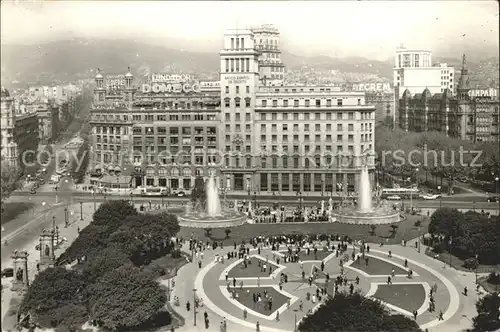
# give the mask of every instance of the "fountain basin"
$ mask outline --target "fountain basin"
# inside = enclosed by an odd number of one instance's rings
[[[352,209],[347,208],[337,211],[332,212],[332,216],[336,219],[337,222],[351,224],[373,225],[382,224],[390,224],[397,223],[401,221],[400,213],[397,211],[393,211],[385,209],[378,209],[376,208],[369,212],[361,212],[353,208]]]
[[[234,211],[235,212],[224,212],[219,216],[212,217],[207,215],[201,214],[189,214],[179,215],[178,218],[179,225],[182,227],[207,228],[224,228],[240,226],[246,223],[247,219],[246,215],[242,213]]]

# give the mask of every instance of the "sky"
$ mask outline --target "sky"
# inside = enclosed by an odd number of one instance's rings
[[[306,55],[352,56],[359,55],[380,59],[386,59],[393,55],[396,47],[402,44],[409,48],[433,49],[445,43],[457,45],[486,45],[498,50],[499,34],[499,9],[497,1],[464,0],[450,1],[289,1],[222,1],[218,2],[134,1],[79,1],[5,0],[1,6],[1,43],[38,43],[43,41],[75,37],[98,38],[131,38],[172,47],[190,45],[191,50],[208,51],[220,48],[224,29],[241,28],[263,24],[273,24],[281,31],[281,46],[295,53]]]

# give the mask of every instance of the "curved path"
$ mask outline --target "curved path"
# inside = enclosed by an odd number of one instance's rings
[[[311,287],[301,279],[301,270],[307,271],[307,276],[315,269],[319,269],[322,259],[326,262],[325,271],[332,276],[338,275],[340,268],[333,260],[338,260],[333,252],[323,253],[317,259],[304,257],[302,266],[297,263],[276,264],[275,258],[282,253],[263,248],[260,255],[255,255],[253,250],[251,256],[262,261],[269,260],[276,268],[271,277],[242,276],[241,273],[236,277],[238,285],[243,280],[245,289],[256,287],[273,288],[278,292],[279,273],[283,271],[289,275],[290,281],[283,285],[282,295],[290,298],[290,304],[277,303],[277,309],[271,314],[265,315],[247,307],[248,316],[243,320],[243,312],[245,305],[234,299],[226,289],[225,274],[229,274],[229,281],[232,282],[232,273],[242,261],[234,259],[224,263],[214,262],[215,253],[210,250],[205,252],[204,267],[195,273],[194,287],[198,296],[203,298],[204,306],[218,316],[224,318],[238,326],[255,330],[255,323],[259,321],[262,331],[291,331],[296,320],[301,319],[307,311],[315,309],[318,305],[304,299],[307,292],[314,293],[315,289],[324,285],[324,276],[315,280]],[[386,288],[387,277],[395,268],[396,274],[389,289],[396,293],[399,288],[403,291],[417,289],[420,295],[420,303],[415,304],[419,315],[417,321],[423,329],[431,329],[439,325],[440,332],[452,329],[441,329],[451,317],[455,317],[460,307],[460,296],[454,284],[430,265],[436,261],[420,253],[417,260],[410,259],[407,254],[398,255],[393,253],[391,258],[388,258],[388,251],[408,251],[409,247],[388,246],[382,250],[370,250],[369,258],[375,266],[380,265],[383,271],[366,273],[351,260],[344,265],[347,277],[352,281],[359,275],[360,283],[355,288],[370,296],[377,296],[378,288]],[[431,284],[439,285],[436,295],[436,313],[427,312]],[[412,315],[411,311],[386,302],[388,308],[403,314]],[[407,279],[406,274],[407,269],[403,266],[405,257],[411,269],[415,271],[411,280]],[[233,249],[226,246],[225,250],[216,249],[216,254],[224,254]],[[444,320],[437,320],[437,314],[442,310]],[[277,310],[280,312],[280,322],[275,319]],[[298,310],[300,301],[303,305],[303,312]],[[393,299],[405,297],[397,294]],[[432,262],[420,263],[427,260]]]

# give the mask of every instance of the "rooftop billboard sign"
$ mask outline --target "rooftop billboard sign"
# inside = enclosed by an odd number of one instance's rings
[[[194,93],[200,93],[200,83],[196,81],[188,74],[174,75],[159,73],[154,73],[148,79],[142,86],[141,89],[142,93],[151,93],[155,94],[162,93],[171,94]]]

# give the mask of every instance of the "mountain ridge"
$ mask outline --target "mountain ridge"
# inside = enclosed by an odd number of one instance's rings
[[[196,52],[129,39],[92,39],[77,37],[71,39],[52,41],[40,44],[3,44],[1,49],[2,75],[2,81],[20,81],[45,83],[49,81],[65,81],[92,77],[96,68],[100,68],[103,72],[111,74],[124,73],[130,65],[134,74],[139,75],[154,72],[188,73],[200,75],[205,79],[217,80],[220,63],[218,52]],[[340,72],[373,74],[383,78],[392,79],[392,59],[385,61],[371,60],[360,56],[340,57],[333,57],[325,55],[309,56],[302,56],[283,50],[282,59],[286,66],[293,71],[309,68],[320,71],[336,70]],[[449,64],[459,65],[461,61],[461,58],[445,58]],[[474,61],[469,61],[472,67]]]

